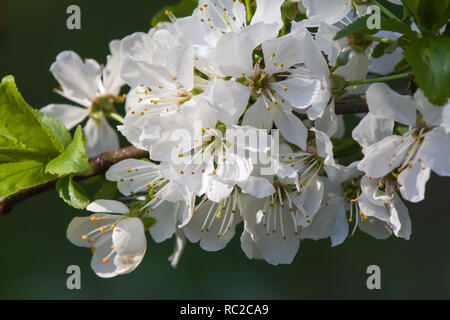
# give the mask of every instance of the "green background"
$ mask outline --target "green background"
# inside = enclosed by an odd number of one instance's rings
[[[70,208],[57,197],[56,191],[50,191],[18,205],[11,214],[0,218],[0,299],[318,299],[330,298],[335,299],[450,298],[450,232],[449,181],[434,175],[428,184],[426,201],[409,206],[414,229],[410,242],[394,238],[384,241],[378,241],[360,232],[337,248],[330,248],[329,241],[304,241],[295,260],[291,265],[274,267],[262,261],[249,261],[241,251],[238,235],[223,251],[212,253],[202,251],[196,243],[188,245],[177,269],[173,270],[167,261],[174,244],[173,238],[158,246],[150,239],[145,260],[133,273],[111,279],[99,279],[91,270],[89,264],[91,254],[89,250],[72,246],[65,237],[66,227],[72,218],[87,213]],[[25,98],[32,106],[39,108],[49,103],[65,101],[51,92],[57,84],[48,70],[58,53],[66,49],[74,50],[84,57],[94,58],[104,63],[110,40],[120,38],[137,31],[148,31],[153,14],[163,6],[176,1],[118,1],[106,0],[62,1],[0,0],[0,77],[9,74],[15,75],[18,86]],[[69,31],[66,27],[66,7],[71,4],[79,4],[82,11],[82,31]],[[366,288],[366,268],[373,264],[379,265],[382,272],[382,290],[371,291]],[[70,265],[80,265],[82,272],[82,289],[70,291],[66,287],[66,268]]]

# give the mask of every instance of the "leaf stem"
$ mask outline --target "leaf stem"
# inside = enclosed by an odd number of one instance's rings
[[[345,87],[350,87],[350,86],[366,84],[381,82],[396,80],[411,77],[410,73],[400,73],[402,74],[397,74],[389,76],[382,77],[376,78],[372,78],[361,80],[351,81],[347,81]]]
[[[391,18],[398,21],[398,22],[402,22],[398,17],[391,12],[385,7],[382,5],[376,0],[371,0],[371,3],[378,6],[383,13],[390,18]]]

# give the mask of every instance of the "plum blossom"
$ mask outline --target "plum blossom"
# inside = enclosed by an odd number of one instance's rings
[[[111,54],[108,58],[106,67],[101,67],[95,60],[87,59],[83,62],[79,55],[72,51],[63,51],[57,57],[50,70],[62,87],[54,91],[80,106],[65,104],[51,104],[43,107],[41,111],[52,116],[63,123],[67,129],[71,129],[88,118],[84,131],[86,135],[86,149],[88,157],[120,147],[117,132],[111,127],[106,118],[115,112],[113,102],[120,99],[118,96],[124,83],[120,76],[121,68],[120,40],[115,40],[110,43]]]

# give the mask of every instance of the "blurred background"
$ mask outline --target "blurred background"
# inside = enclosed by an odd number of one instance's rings
[[[16,206],[11,214],[0,218],[0,299],[395,299],[450,299],[450,224],[449,179],[433,176],[428,184],[426,200],[416,205],[409,205],[414,232],[410,241],[393,238],[385,241],[376,240],[360,232],[339,247],[331,248],[328,240],[302,242],[298,255],[291,265],[274,267],[262,261],[249,261],[241,250],[238,235],[225,250],[215,253],[203,252],[196,243],[188,245],[177,269],[173,270],[167,260],[173,249],[173,239],[157,245],[150,239],[145,259],[133,273],[111,279],[99,279],[89,267],[91,251],[71,245],[65,237],[66,227],[72,218],[87,213],[68,207],[52,190]],[[14,74],[18,86],[26,101],[36,109],[53,102],[64,102],[52,90],[57,84],[48,70],[58,53],[63,50],[71,49],[86,57],[105,63],[109,40],[121,38],[136,31],[148,31],[152,15],[163,7],[177,1],[97,0],[43,0],[39,1],[19,0],[0,0],[0,78],[9,74]],[[66,27],[66,7],[74,3],[81,7],[82,30],[69,31]],[[381,290],[369,291],[366,286],[366,267],[374,264],[381,267]],[[68,290],[66,286],[66,270],[69,265],[80,265],[82,290]]]

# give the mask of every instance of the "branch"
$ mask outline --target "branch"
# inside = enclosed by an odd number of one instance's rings
[[[136,148],[132,146],[111,151],[89,158],[89,161],[92,166],[88,173],[81,174],[74,177],[75,180],[85,179],[100,174],[104,174],[112,165],[125,159],[134,158],[138,159],[143,158],[148,158],[149,156],[148,152]],[[44,192],[55,188],[57,179],[49,182],[22,190],[14,194],[0,199],[0,216],[7,214],[11,211],[16,204],[27,199]]]
[[[85,179],[99,174],[103,174],[114,164],[125,159],[134,158],[138,159],[141,158],[149,157],[149,153],[131,146],[129,147],[123,148],[111,151],[89,158],[92,168],[89,172],[75,176],[75,180]],[[17,203],[32,197],[36,195],[55,188],[56,180],[43,184],[22,190],[14,194],[0,199],[0,216],[9,213]],[[368,107],[364,96],[360,95],[350,95],[337,101],[335,105],[335,110],[336,114],[344,114],[363,113],[368,112]],[[304,115],[298,115],[303,119]]]

